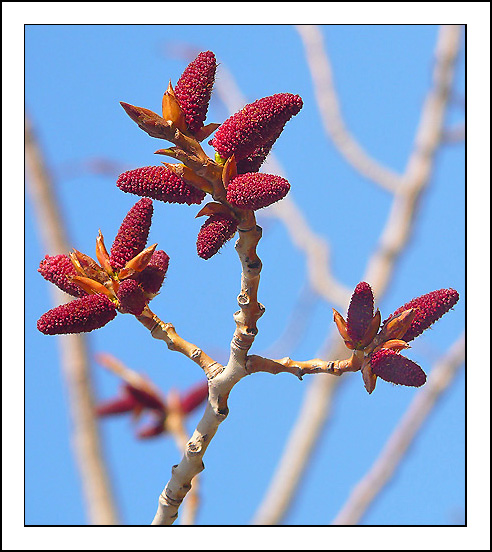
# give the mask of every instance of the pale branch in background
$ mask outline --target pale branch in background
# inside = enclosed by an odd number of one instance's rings
[[[89,523],[97,525],[115,525],[119,524],[108,475],[104,461],[98,429],[94,414],[94,400],[90,375],[87,345],[85,336],[78,334],[60,336],[59,341],[61,362],[68,393],[72,427],[72,438],[75,456],[80,475]],[[62,219],[53,184],[30,120],[26,115],[25,124],[25,158],[28,175],[28,191],[32,198],[32,205],[37,218],[37,224],[44,248],[51,254],[57,254],[68,250],[65,225]],[[53,288],[54,302],[65,302],[68,296],[57,288]]]
[[[420,199],[430,181],[437,151],[440,145],[445,123],[445,115],[453,81],[455,65],[460,46],[461,30],[460,25],[443,25],[439,29],[435,51],[432,81],[429,91],[424,101],[414,142],[402,180],[402,184],[396,192],[387,221],[383,230],[376,250],[371,256],[365,275],[366,281],[370,281],[377,296],[381,296],[388,284],[398,256],[410,239],[414,220]]]
[[[339,151],[352,167],[362,175],[388,191],[394,192],[398,189],[401,179],[400,175],[384,166],[369,156],[348,130],[343,119],[339,102],[335,87],[330,60],[325,51],[322,33],[317,25],[296,25],[297,30],[303,42],[307,61],[310,69],[318,105],[324,126],[326,131]]]
[[[425,386],[417,392],[409,407],[387,441],[378,457],[365,475],[354,487],[349,497],[331,524],[335,525],[357,525],[375,498],[384,488],[394,475],[397,468],[439,399],[449,387],[465,361],[465,337],[463,333],[443,357],[436,363]]]
[[[459,48],[461,30],[459,26],[446,26],[440,29],[436,51],[434,78],[432,86],[424,103],[413,153],[408,163],[403,185],[395,196],[382,240],[369,260],[364,279],[374,285],[375,294],[380,300],[386,290],[397,261],[401,256],[408,241],[414,222],[414,210],[417,206],[417,200],[430,179],[432,164],[444,123],[443,119],[452,80],[454,65]],[[293,499],[301,478],[327,420],[332,404],[333,393],[341,380],[321,377],[312,383],[306,393],[298,418],[291,432],[272,480],[251,522],[256,525],[281,523]],[[323,358],[338,358],[341,345],[331,346],[333,335],[327,338],[327,344],[318,355]],[[432,115],[435,108],[436,118]],[[396,214],[406,215],[400,218]]]

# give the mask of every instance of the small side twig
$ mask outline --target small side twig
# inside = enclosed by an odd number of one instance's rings
[[[215,373],[222,370],[222,366],[208,355],[200,348],[193,344],[183,339],[176,331],[174,326],[170,323],[165,323],[154,313],[146,306],[142,314],[136,317],[146,328],[150,330],[152,337],[166,342],[170,350],[179,352],[183,354],[202,368],[208,379],[212,378]]]

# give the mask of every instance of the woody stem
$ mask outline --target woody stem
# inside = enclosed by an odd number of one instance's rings
[[[222,370],[222,366],[208,355],[200,348],[184,339],[177,333],[173,324],[164,322],[146,306],[142,314],[135,317],[148,329],[149,329],[153,338],[165,341],[170,350],[179,352],[183,354],[202,368],[208,379],[214,378],[214,374]]]

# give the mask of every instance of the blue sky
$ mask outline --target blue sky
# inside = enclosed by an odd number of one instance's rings
[[[391,197],[353,171],[324,134],[300,37],[291,25],[30,25],[26,27],[25,101],[54,176],[73,247],[92,256],[99,227],[110,245],[125,213],[139,199],[117,190],[114,176],[95,174],[86,168],[88,159],[107,158],[123,170],[161,163],[152,153],[163,145],[140,131],[119,106],[121,100],[157,111],[169,77],[175,85],[187,62],[174,56],[175,46],[185,43],[216,53],[218,61],[232,73],[248,102],[280,91],[301,94],[305,107],[287,126],[273,150],[288,174],[292,195],[315,231],[330,241],[334,274],[350,288],[360,281],[387,214]],[[329,25],[322,28],[347,126],[371,155],[395,171],[402,172],[409,155],[422,103],[430,82],[437,26]],[[71,451],[65,388],[60,371],[55,338],[43,336],[35,328],[36,319],[51,306],[48,285],[35,270],[44,255],[28,194],[26,204],[26,328],[25,375],[26,419],[26,524],[85,524],[79,481]],[[230,396],[230,413],[207,451],[202,481],[202,500],[198,524],[247,524],[255,512],[301,404],[308,384],[288,376],[259,375],[242,381]],[[430,186],[422,199],[412,239],[395,272],[394,280],[379,305],[384,316],[415,296],[443,287],[455,287],[462,297],[456,308],[416,342],[409,355],[429,373],[432,363],[462,334],[465,314],[465,171],[463,142],[441,147]],[[349,374],[337,397],[332,420],[324,432],[285,524],[329,524],[360,477],[366,472],[417,391],[380,382],[374,394],[367,396],[359,374]],[[166,284],[151,306],[161,318],[174,323],[179,333],[224,362],[233,330],[240,273],[232,241],[208,262],[196,257],[195,238],[202,221],[194,218],[197,208],[156,203],[149,243],[157,242],[172,257]],[[461,524],[465,514],[465,374],[462,370],[424,427],[395,476],[362,521],[367,525]],[[127,418],[106,420],[100,425],[123,524],[147,524],[153,519],[158,496],[180,456],[169,437],[141,443],[133,438],[134,429]],[[258,251],[264,265],[258,298],[267,308],[252,352],[259,354],[282,336],[307,281],[303,255],[293,247],[282,224],[260,214],[259,221],[265,231]],[[89,335],[91,353],[108,352],[150,377],[165,392],[172,388],[184,389],[203,377],[197,366],[158,343],[130,316],[118,316],[110,325]],[[316,357],[332,324],[331,305],[316,297],[300,341],[281,353],[300,360]],[[464,52],[460,54],[447,121],[449,127],[464,121]],[[92,369],[97,396],[104,400],[117,392],[118,380],[94,362]],[[212,100],[207,121],[221,122],[229,115],[219,100]],[[190,432],[199,418],[199,413],[188,420]]]

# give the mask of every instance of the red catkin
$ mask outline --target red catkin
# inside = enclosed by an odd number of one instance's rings
[[[41,262],[38,271],[46,280],[54,284],[63,291],[75,297],[81,297],[88,294],[78,286],[71,282],[71,280],[66,276],[74,276],[78,275],[76,270],[70,259],[67,255],[61,254],[60,255],[52,256],[46,255],[45,257]]]
[[[134,278],[139,284],[145,293],[154,294],[158,293],[164,281],[169,265],[169,256],[162,250],[158,250],[154,252],[150,261],[146,268],[140,273],[134,276]]]
[[[136,280],[130,278],[125,280],[120,283],[117,295],[121,309],[125,312],[135,315],[140,315],[145,307],[147,300],[143,291]]]
[[[209,217],[202,226],[197,237],[197,252],[200,257],[204,259],[208,259],[217,253],[220,248],[229,240],[234,236],[237,228],[237,221],[233,218],[227,217],[221,214],[216,214]]]
[[[416,363],[392,350],[382,348],[371,356],[371,367],[374,374],[386,381],[393,383],[407,386],[420,387],[426,382],[426,375],[420,367]]]
[[[349,307],[347,317],[347,331],[350,337],[356,344],[362,340],[373,318],[374,310],[374,298],[372,290],[369,284],[365,282],[360,282],[356,287],[353,293]]]
[[[238,176],[230,182],[227,191],[227,201],[239,208],[256,210],[270,205],[280,200],[287,195],[290,188],[289,182],[285,179],[279,176],[271,175],[260,173],[247,173]]]
[[[177,83],[174,91],[181,108],[185,115],[186,122],[190,130],[194,133],[200,129],[205,121],[214,81],[217,64],[214,53],[210,51],[206,51],[199,54],[187,67],[181,76]]]
[[[169,203],[187,204],[189,205],[201,203],[206,195],[203,191],[198,189],[187,183],[182,179],[164,166],[148,166],[127,171],[123,173],[118,177],[117,184],[118,188],[125,192]]]
[[[260,148],[264,147],[268,144],[270,148],[283,129],[288,120],[299,112],[303,104],[300,96],[287,93],[280,93],[260,99],[251,104],[246,105],[243,109],[230,117],[219,127],[210,143],[222,158],[226,159],[234,154],[237,162],[254,154]]]
[[[449,289],[442,289],[431,292],[416,298],[410,301],[398,309],[383,323],[406,310],[411,308],[415,310],[415,317],[411,325],[405,334],[401,339],[408,342],[414,339],[426,330],[454,306],[459,301],[459,293],[450,287]]]
[[[154,410],[165,412],[166,409],[161,399],[155,394],[150,391],[145,390],[137,388],[127,384],[126,387],[126,391],[137,403],[143,407]]]
[[[117,311],[115,305],[104,295],[87,295],[50,310],[41,316],[37,323],[38,330],[47,335],[68,334],[88,332],[102,327],[115,318]]]
[[[130,210],[123,221],[119,229],[111,248],[110,257],[110,262],[112,267],[117,270],[123,268],[129,260],[130,260],[144,249],[147,241],[151,223],[153,211],[152,201],[147,198],[143,198],[136,203]]]
[[[164,415],[157,418],[150,423],[139,429],[136,436],[140,439],[152,438],[166,432],[165,426],[165,422],[166,416]]]
[[[96,414],[101,417],[130,412],[137,406],[137,401],[131,396],[122,396],[124,397],[119,397],[102,402],[96,407]]]
[[[201,382],[190,389],[180,397],[180,406],[183,413],[186,414],[190,413],[203,403],[208,397],[208,381],[203,381],[205,382]]]

